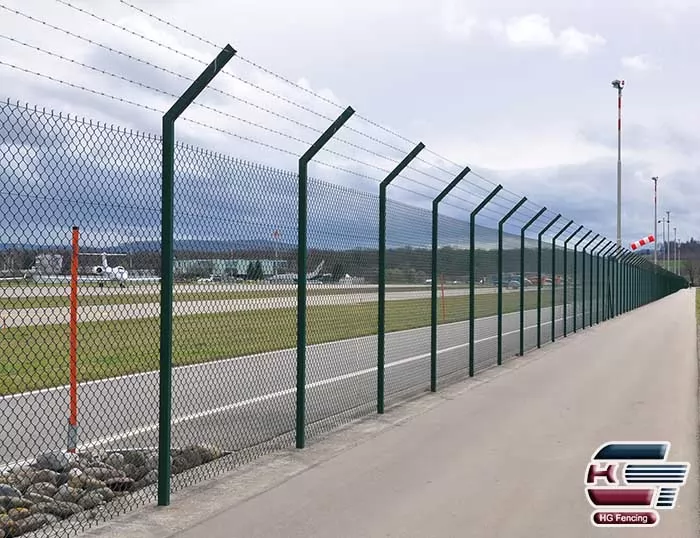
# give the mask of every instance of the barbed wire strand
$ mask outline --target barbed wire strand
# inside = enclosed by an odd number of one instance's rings
[[[65,0],[55,0],[60,3],[109,25],[187,58],[204,64],[205,62],[140,34],[72,4]],[[287,78],[268,69],[237,53],[236,58],[288,84],[338,108],[344,108],[343,106],[315,93],[308,89],[295,83]],[[126,1],[120,0],[121,3],[157,21],[181,32],[210,46],[220,48],[215,43],[180,27]],[[415,146],[415,142],[393,131],[382,126],[375,122],[356,113],[355,117],[359,118],[370,124]],[[408,169],[435,179],[446,185],[449,181],[443,180],[409,165]],[[416,159],[449,175],[452,173],[417,156]],[[282,97],[259,87],[239,77],[234,77],[240,80],[276,97]],[[384,143],[380,140],[353,129],[356,133],[368,137],[375,142]],[[474,172],[475,176],[495,186],[494,182]],[[431,150],[430,153],[457,166],[454,162],[439,155]],[[390,146],[392,149],[406,154],[406,150]],[[330,122],[334,119],[326,117]],[[306,110],[311,112],[311,108]]]
[[[129,34],[149,42],[195,62],[206,65],[206,62],[195,57],[156,41],[106,19],[70,3],[65,0],[55,0],[66,6],[98,20],[113,27],[129,33]],[[342,108],[343,106],[327,99],[321,96],[254,62],[238,54],[237,58],[262,71],[299,89],[317,97],[337,107]],[[277,94],[243,79],[230,73],[225,72],[230,76],[259,90],[299,107],[308,112],[312,113],[330,121],[333,119],[322,115],[311,109],[303,106]],[[123,4],[133,8],[148,16],[212,46],[217,47],[217,45],[152,14],[127,2],[120,0]],[[415,142],[356,113],[356,116],[370,124],[404,141],[415,144]],[[388,173],[388,171],[374,165],[368,164],[330,150],[326,150],[332,153],[347,159],[379,170]],[[382,141],[364,133],[353,129],[353,131],[374,141],[380,143],[397,151],[405,152],[401,149],[387,144]],[[432,150],[428,150],[429,153],[444,161],[459,167],[460,165],[441,155]],[[432,175],[415,168],[409,167],[410,169],[443,183],[447,183],[446,182]],[[477,177],[490,184],[496,186],[493,181],[472,170],[472,174]],[[450,172],[434,164],[419,158],[424,163],[445,173],[450,174]],[[388,157],[378,154],[366,148],[355,146],[359,149],[369,152],[377,156],[390,160]],[[26,15],[1,5],[0,6],[11,11],[26,16]],[[248,122],[264,129],[269,129],[252,122]],[[423,185],[416,181],[409,179],[409,181]],[[247,121],[236,117],[232,117],[241,121]],[[128,57],[134,58],[133,56],[125,55]],[[272,133],[276,130],[270,130]],[[516,196],[517,194],[511,193]]]

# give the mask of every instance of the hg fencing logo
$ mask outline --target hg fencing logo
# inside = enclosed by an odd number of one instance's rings
[[[670,442],[613,442],[602,445],[595,453],[588,465],[585,476],[586,495],[592,506],[596,508],[591,517],[593,525],[599,527],[652,527],[658,524],[659,514],[656,510],[673,510],[681,486],[685,484],[690,466],[687,462],[667,462],[666,458],[670,447]],[[618,478],[618,471],[622,467],[623,483]]]

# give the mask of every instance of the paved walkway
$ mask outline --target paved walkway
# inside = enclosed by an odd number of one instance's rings
[[[381,537],[560,538],[631,536],[689,538],[698,535],[698,378],[694,305],[695,290],[684,290],[666,299],[567,338],[470,381],[397,408],[381,419],[372,419],[299,452],[294,452],[260,463],[258,467],[177,495],[172,506],[129,515],[93,536],[208,538]],[[671,441],[671,460],[692,462],[689,482],[681,489],[675,511],[661,511],[661,521],[655,529],[594,529],[589,522],[592,509],[584,495],[584,473],[589,458],[601,443],[615,441]]]

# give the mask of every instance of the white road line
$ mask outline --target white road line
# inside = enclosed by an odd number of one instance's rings
[[[177,425],[182,423],[207,417],[247,406],[253,404],[271,400],[296,393],[296,386],[282,390],[254,397],[222,406],[177,417],[172,420],[172,425]],[[115,435],[100,438],[80,445],[79,449],[88,450],[119,441],[145,433],[149,433],[158,429],[158,422],[152,424],[131,429]],[[364,369],[306,384],[307,390],[375,372],[378,367],[373,367]],[[399,366],[430,357],[430,352],[390,362],[385,365],[387,369]],[[0,471],[4,472],[20,466],[27,465],[34,461],[34,459],[11,462],[0,467]],[[463,343],[436,351],[440,354],[468,347],[469,343]],[[484,338],[475,340],[475,344],[497,339],[498,334]],[[519,333],[519,329],[502,333],[503,337]],[[524,327],[524,330],[537,329],[537,324]],[[541,326],[551,325],[550,321],[542,321]],[[554,323],[561,322],[565,318],[557,318]],[[573,319],[573,314],[566,319]]]
[[[254,354],[174,367],[172,371],[185,371],[189,369],[201,368],[213,365],[251,359],[252,360],[278,353],[294,352],[297,348],[284,348],[286,349],[275,350]],[[83,387],[126,379],[133,379],[157,374],[159,370],[149,371],[110,377],[82,382],[78,386]],[[59,386],[0,396],[0,401],[60,391],[65,391],[69,389],[68,384]],[[364,336],[309,345],[306,348],[319,348],[353,340],[357,342],[378,337],[374,334]],[[387,336],[407,333],[429,329],[429,325],[406,330],[387,332]],[[461,324],[468,324],[468,320],[438,324],[438,329]],[[476,318],[475,321],[483,321],[497,318],[497,315]],[[519,315],[519,311],[504,313],[503,317]],[[536,309],[525,310],[525,314],[536,311]],[[558,309],[564,305],[556,305]],[[574,316],[566,316],[570,318]]]

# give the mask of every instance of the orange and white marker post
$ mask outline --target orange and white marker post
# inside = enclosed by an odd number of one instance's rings
[[[77,379],[78,316],[78,274],[79,252],[79,227],[73,227],[72,232],[72,251],[71,270],[70,305],[70,352],[69,359],[70,381],[70,411],[68,431],[68,451],[74,453],[77,447],[78,439],[78,428]]]

